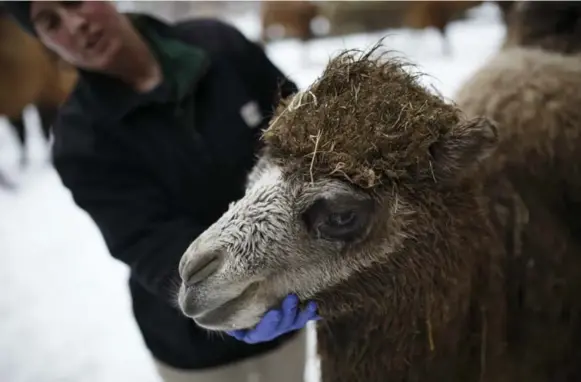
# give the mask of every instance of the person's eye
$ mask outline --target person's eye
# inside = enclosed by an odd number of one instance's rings
[[[38,22],[41,27],[46,30],[53,30],[59,27],[60,23],[60,19],[57,15],[53,14],[45,14]]]

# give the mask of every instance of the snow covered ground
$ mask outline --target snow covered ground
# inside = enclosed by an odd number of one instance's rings
[[[12,192],[0,190],[0,382],[159,382],[130,311],[130,302],[126,286],[127,271],[125,266],[110,257],[96,228],[88,216],[74,205],[69,193],[62,185],[53,168],[45,164],[46,152],[40,142],[36,112],[32,108],[27,112],[32,140],[29,150],[33,155],[33,164],[24,175],[15,171],[18,154],[13,136],[3,120],[0,126],[0,170],[14,176],[21,188]],[[275,63],[303,88],[320,74],[328,58],[342,48],[365,48],[371,46],[384,34],[392,35],[386,43],[419,64],[421,69],[431,75],[430,81],[445,97],[451,97],[461,82],[483,63],[498,47],[504,33],[495,6],[487,4],[478,9],[473,19],[454,23],[449,30],[454,54],[445,58],[441,53],[441,41],[435,31],[415,32],[404,30],[385,31],[381,33],[325,39],[304,44],[296,41],[282,41],[268,46],[268,54]],[[314,354],[314,332],[310,326],[309,360],[307,382],[318,381],[317,363]],[[254,15],[232,20],[248,36],[254,36],[259,27]]]

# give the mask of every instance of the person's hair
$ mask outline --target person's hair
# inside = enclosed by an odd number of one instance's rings
[[[0,3],[0,7],[6,12],[11,15],[20,26],[27,32],[35,36],[37,35],[35,28],[30,16],[31,1],[4,1]]]

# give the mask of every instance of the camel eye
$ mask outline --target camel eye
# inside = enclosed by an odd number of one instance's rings
[[[328,240],[349,242],[358,238],[365,232],[370,219],[372,208],[369,201],[344,197],[342,198],[332,199],[323,198],[316,201],[304,212],[303,219],[309,232],[317,238]]]
[[[326,217],[316,228],[320,236],[329,239],[337,239],[345,241],[349,241],[355,238],[360,227],[358,216],[355,211],[347,211],[345,212],[331,212]]]
[[[347,226],[351,223],[355,221],[356,215],[354,211],[348,211],[346,212],[332,213],[327,216],[326,223],[328,226],[338,228]]]

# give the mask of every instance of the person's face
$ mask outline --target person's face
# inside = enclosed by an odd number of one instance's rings
[[[33,1],[31,7],[31,18],[40,39],[48,48],[54,51],[65,60],[80,68],[106,71],[112,64],[122,44],[124,32],[124,16],[119,13],[112,2],[108,1]]]

